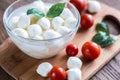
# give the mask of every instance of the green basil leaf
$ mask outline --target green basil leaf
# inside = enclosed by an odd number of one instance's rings
[[[102,48],[106,47],[110,45],[116,41],[118,39],[116,37],[110,36],[105,40],[105,41],[100,44]]]
[[[53,18],[60,15],[62,12],[65,6],[65,3],[57,3],[51,7],[47,13],[47,17],[52,18]]]
[[[32,8],[27,10],[27,15],[33,14],[39,16],[40,17],[44,17],[45,15],[43,12],[36,8]]]
[[[96,30],[97,32],[102,31],[106,33],[106,35],[109,35],[110,34],[108,26],[106,23],[102,22],[103,23],[98,23],[96,26]]]
[[[107,39],[106,34],[106,33],[99,31],[94,37],[93,35],[92,41],[98,44],[100,44],[106,40]]]

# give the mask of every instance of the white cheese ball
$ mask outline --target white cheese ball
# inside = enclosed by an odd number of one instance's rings
[[[26,12],[22,12],[18,15],[23,16],[21,15],[26,15]]]
[[[81,69],[82,65],[82,62],[79,58],[75,57],[69,57],[68,62],[67,60],[67,65],[68,69],[75,68]]]
[[[69,69],[67,72],[68,80],[81,80],[82,78],[81,79],[82,75],[81,70],[77,68],[71,68],[73,69]]]
[[[64,20],[60,17],[55,17],[54,19],[53,17],[52,24],[53,28],[56,29],[60,26],[62,26],[64,22]]]
[[[11,18],[13,19],[10,20],[11,27],[12,29],[16,28],[20,17],[19,16],[15,16]]]
[[[70,29],[64,26],[59,26],[61,27],[58,27],[56,31],[63,35],[64,35],[70,32]]]
[[[47,77],[48,75],[48,74],[53,67],[50,63],[46,62],[42,63],[38,66],[38,67],[36,71],[36,72],[42,76],[43,77]]]
[[[21,28],[25,28],[24,29],[28,27],[30,24],[30,17],[27,15],[21,15],[19,19],[17,27]]]
[[[69,18],[70,16],[73,17],[74,17],[73,13],[67,8],[64,8],[63,12],[60,14],[61,17],[65,19]]]
[[[69,28],[71,28],[75,27],[75,25],[77,22],[76,18],[72,17],[70,17],[66,19],[64,25],[65,26]]]
[[[47,13],[51,7],[53,5],[50,5],[45,7],[45,11],[43,12]]]
[[[99,2],[94,0],[89,0],[88,3],[88,10],[90,13],[94,13],[98,12],[101,8],[101,6]]]
[[[16,28],[11,31],[16,35],[26,38],[28,38],[28,35],[27,31],[21,28]]]
[[[43,40],[43,37],[38,35],[35,35],[33,38],[33,39],[38,40]]]
[[[38,24],[44,29],[46,30],[50,28],[50,23],[49,19],[48,19],[44,17],[40,19],[39,20],[37,23]]]
[[[41,9],[39,10],[44,11],[45,10],[45,6],[43,1],[39,0],[38,1],[34,1],[32,4],[33,7],[36,8]]]
[[[41,35],[42,34],[42,30],[40,26],[41,25],[36,24],[32,24],[34,25],[30,25],[27,29],[28,33],[30,37],[33,37],[37,35]]]
[[[46,39],[48,39],[57,38],[61,36],[61,34],[51,29],[48,30],[47,30],[43,33],[43,37]]]
[[[32,24],[36,24],[39,19],[39,17],[37,15],[31,14],[27,16],[31,17],[30,18],[30,23]]]

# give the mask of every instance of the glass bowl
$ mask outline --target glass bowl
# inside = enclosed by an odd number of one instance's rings
[[[34,58],[41,59],[48,58],[56,55],[57,54],[66,47],[66,46],[74,37],[78,29],[80,22],[80,15],[76,8],[70,3],[68,2],[65,3],[69,6],[69,8],[76,18],[77,20],[77,22],[71,31],[65,35],[57,38],[44,40],[36,40],[25,38],[18,36],[17,36],[14,34],[13,33],[11,27],[11,25],[9,23],[9,17],[12,12],[18,8],[31,3],[34,1],[37,1],[35,0],[19,0],[17,1],[16,1],[9,6],[6,10],[4,14],[3,19],[4,26],[8,34],[11,39],[15,44],[18,48],[26,54]],[[55,3],[59,1],[60,0],[41,0],[45,3]]]

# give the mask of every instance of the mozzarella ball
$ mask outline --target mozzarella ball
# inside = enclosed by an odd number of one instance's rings
[[[73,13],[67,8],[64,8],[63,12],[60,14],[61,17],[65,19],[69,18],[70,16],[73,17],[74,17]]]
[[[69,69],[67,72],[68,80],[81,80],[82,78],[81,79],[81,74],[82,74],[80,69],[76,68],[71,68],[73,69]]]
[[[10,21],[11,27],[12,29],[16,28],[20,17],[18,16],[14,16]]]
[[[64,26],[59,26],[61,27],[58,27],[56,31],[63,35],[67,34],[69,31],[70,33],[70,29]]]
[[[27,15],[24,15],[20,16],[17,27],[21,28],[25,28],[24,29],[28,27],[30,24],[30,17]]]
[[[32,6],[41,10],[42,11],[46,10],[45,9],[45,6],[43,2],[40,0],[36,1],[35,0],[32,4]]]
[[[16,28],[11,31],[16,35],[26,38],[28,38],[28,35],[27,31],[21,28]]]
[[[37,15],[31,14],[27,16],[30,16],[30,23],[32,24],[36,24],[39,19],[39,17]]]
[[[38,35],[35,35],[33,38],[33,39],[38,40],[43,40],[43,37]]]
[[[45,11],[43,12],[47,13],[51,7],[53,5],[50,5],[45,7]]]
[[[101,8],[101,6],[99,2],[94,0],[89,0],[88,3],[88,10],[90,13],[94,13],[98,12]]]
[[[53,17],[52,24],[53,28],[56,29],[60,26],[62,26],[64,21],[61,17],[55,17],[54,19]]]
[[[42,30],[40,26],[37,24],[32,24],[34,25],[30,25],[27,29],[28,33],[30,37],[34,37],[36,35],[41,35],[42,34]]]
[[[50,23],[49,19],[48,19],[44,17],[40,19],[39,20],[37,23],[38,24],[44,29],[46,30],[50,28]]]
[[[22,12],[21,11],[20,16],[22,16],[26,15],[26,12]]]
[[[47,77],[48,75],[48,74],[53,67],[50,63],[46,62],[42,63],[38,66],[38,67],[36,71],[36,72],[42,76],[43,77]]]
[[[75,57],[69,57],[68,62],[67,60],[67,65],[68,69],[75,68],[76,68],[80,69],[82,66],[82,62],[79,58]]]
[[[70,18],[66,19],[64,26],[69,27],[67,28],[71,28],[75,27],[75,25],[77,21],[74,17],[68,17]]]
[[[47,39],[57,38],[61,36],[61,34],[51,29],[47,30],[43,33],[44,38]]]

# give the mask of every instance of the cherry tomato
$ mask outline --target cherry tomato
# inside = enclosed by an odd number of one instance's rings
[[[89,29],[91,26],[92,28],[92,26],[94,23],[94,19],[92,15],[86,13],[82,15],[81,18],[81,27],[84,29]]]
[[[62,67],[58,66],[54,66],[50,72],[49,73],[50,80],[65,80],[67,76],[67,73],[66,72]]]
[[[70,0],[71,3],[77,8],[80,13],[86,9],[87,7],[87,0]]]
[[[78,53],[78,46],[74,44],[69,44],[68,46],[67,44],[66,51],[67,55],[70,56],[76,56]]]
[[[100,53],[100,46],[95,43],[96,42],[89,41],[85,43],[84,43],[82,47],[82,53],[84,57],[90,60],[93,60],[99,57]]]

